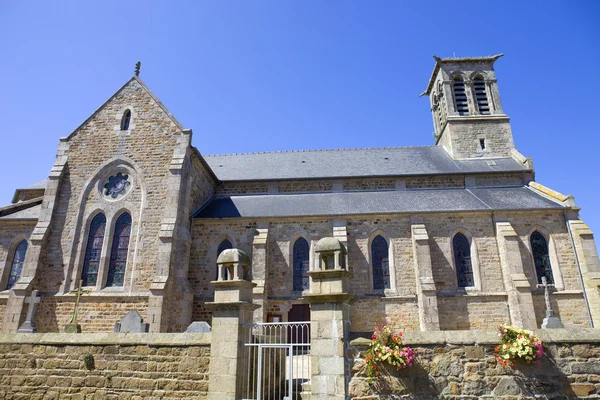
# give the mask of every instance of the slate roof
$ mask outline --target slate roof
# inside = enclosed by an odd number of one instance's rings
[[[443,189],[436,190],[428,189],[417,190],[325,193],[259,195],[234,196],[215,198],[195,215],[194,218],[228,218],[245,217],[250,218],[269,217],[324,216],[367,214],[438,212],[502,210],[533,210],[562,209],[562,206],[536,193],[527,187],[501,188]]]
[[[498,172],[513,172],[528,171],[526,167],[511,158],[460,160],[453,160],[443,148],[434,146],[422,147],[372,148],[300,151],[235,154],[205,156],[205,160],[218,178],[223,181],[268,180],[324,178],[339,178],[373,176],[406,176],[438,174],[452,174]]]
[[[47,180],[43,180],[31,185],[24,188],[18,189],[21,190],[28,190],[45,189],[47,185]]]
[[[24,188],[20,188],[15,190],[15,192],[13,196],[12,203],[16,203],[17,202],[21,192],[26,191],[30,191],[45,190],[45,189],[47,185],[47,180],[43,180],[31,185]]]
[[[41,207],[42,199],[34,199],[31,200],[4,207],[0,208],[0,221],[9,220],[38,220],[41,212]]]

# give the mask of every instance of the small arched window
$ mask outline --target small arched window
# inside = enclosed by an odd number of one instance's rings
[[[542,284],[542,277],[546,277],[547,283],[550,284],[554,284],[553,274],[550,261],[548,245],[545,237],[538,231],[534,231],[530,236],[530,240],[537,278],[538,284]]]
[[[100,262],[101,255],[105,232],[106,220],[104,214],[100,213],[94,217],[90,225],[88,237],[81,278],[83,280],[82,285],[85,286],[94,286],[96,285]]]
[[[389,251],[388,244],[383,237],[378,235],[373,240],[371,244],[371,256],[373,279],[373,288],[376,290],[390,289]]]
[[[220,244],[217,250],[217,259],[219,258],[218,257],[223,251],[228,249],[232,249],[233,247],[232,243],[229,240],[225,239]],[[218,265],[216,265],[216,270],[217,268],[216,275],[216,280],[218,280]],[[227,270],[225,268],[223,273],[227,274]],[[228,277],[226,276],[223,278],[225,279]]]
[[[123,286],[128,253],[128,248],[130,239],[132,219],[129,213],[124,213],[116,220],[111,251],[111,255],[106,286]]]
[[[454,257],[457,276],[458,287],[469,287],[474,286],[474,282],[473,269],[472,265],[470,244],[465,235],[461,233],[457,233],[454,237],[453,242]]]
[[[295,241],[293,249],[293,290],[298,291],[309,290],[309,279],[308,275],[309,265],[309,254],[310,250],[309,245],[306,239],[300,237]]]
[[[481,76],[477,76],[474,80],[474,88],[476,101],[478,108],[480,114],[485,115],[489,115],[490,111],[488,99],[486,89],[486,85],[484,80]]]
[[[131,112],[128,108],[124,113],[121,122],[121,130],[129,130],[129,128],[131,120]]]
[[[26,253],[28,245],[27,241],[23,240],[16,247],[12,262],[9,276],[8,281],[7,289],[11,289],[17,281],[21,275]]]
[[[466,94],[464,81],[461,77],[457,77],[454,79],[453,88],[456,111],[461,115],[469,115],[469,111],[467,98]]]

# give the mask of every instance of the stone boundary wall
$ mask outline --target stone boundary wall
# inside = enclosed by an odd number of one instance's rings
[[[211,334],[168,333],[152,334],[135,334],[95,333],[71,334],[42,333],[38,334],[0,334],[0,399],[45,399],[163,399],[206,399],[208,392],[208,380]],[[90,354],[94,365],[84,363],[84,359],[90,360]]]
[[[498,365],[493,355],[495,346],[500,342],[496,331],[406,332],[405,343],[413,349],[417,355],[416,363],[412,367],[399,371],[390,368],[382,374],[382,378],[375,379],[369,385],[365,371],[366,366],[361,353],[368,349],[369,339],[359,338],[352,341],[349,354],[352,373],[349,379],[349,397],[356,400],[399,399],[403,398],[420,399],[500,399],[557,399],[600,398],[600,330],[590,329],[568,330],[535,330],[543,341],[545,354],[540,365],[518,364],[514,367],[503,368]]]

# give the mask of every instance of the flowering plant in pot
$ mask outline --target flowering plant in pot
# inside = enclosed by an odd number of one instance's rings
[[[501,366],[515,366],[515,360],[520,360],[524,361],[528,364],[540,364],[540,359],[543,355],[542,341],[530,331],[523,329],[506,325],[501,325],[498,329],[498,334],[500,337],[500,344],[496,346],[494,355]]]
[[[366,351],[364,359],[367,365],[367,374],[370,383],[372,379],[381,375],[381,370],[382,364],[388,364],[399,370],[411,366],[415,358],[413,351],[410,347],[404,345],[402,332],[394,332],[389,326],[379,325],[372,335],[371,342],[367,351]]]

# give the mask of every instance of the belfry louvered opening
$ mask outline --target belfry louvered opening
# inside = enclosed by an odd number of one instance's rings
[[[468,103],[466,94],[464,81],[460,77],[456,77],[454,81],[453,87],[456,110],[460,115],[469,115]]]
[[[478,108],[480,114],[489,115],[490,111],[489,104],[486,91],[485,82],[482,77],[479,76],[474,79],[474,86],[475,96]]]

